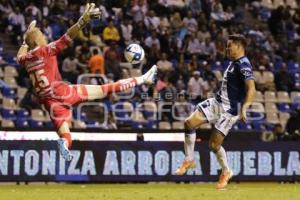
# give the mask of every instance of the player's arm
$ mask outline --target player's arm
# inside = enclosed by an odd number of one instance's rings
[[[243,104],[241,110],[241,120],[244,122],[246,122],[246,112],[249,107],[252,103],[254,99],[256,91],[255,87],[255,83],[253,79],[250,79],[245,81],[246,92],[246,96]]]
[[[28,45],[25,43],[23,43],[19,49],[17,55],[17,60],[20,61],[21,60],[22,56],[26,55],[29,49]]]
[[[85,8],[85,10],[83,14],[79,19],[77,23],[76,23],[71,27],[68,29],[66,34],[71,38],[69,39],[74,39],[79,33],[81,29],[85,27],[92,19],[95,19],[100,18],[101,14],[100,10],[99,8],[95,8],[95,4],[93,3],[90,4],[88,3]]]
[[[90,4],[88,3],[83,14],[79,19],[78,22],[68,29],[66,33],[62,37],[55,41],[48,44],[46,47],[42,48],[42,51],[49,56],[54,56],[56,55],[69,45],[72,40],[73,39],[77,36],[82,28],[93,19],[95,18],[99,18],[101,14],[101,13],[97,7],[95,10],[95,4],[93,3]]]
[[[21,58],[27,54],[29,50],[29,46],[26,44],[25,40],[27,32],[32,28],[34,28],[36,25],[36,20],[33,20],[29,25],[26,31],[23,36],[23,43],[19,49],[17,55],[17,59],[20,64],[22,61],[22,59]]]

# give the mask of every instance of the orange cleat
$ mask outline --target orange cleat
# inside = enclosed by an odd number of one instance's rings
[[[223,172],[222,172],[219,178],[219,181],[216,186],[216,189],[224,189],[227,185],[229,180],[232,178],[233,174],[232,170],[227,171]]]
[[[196,166],[196,162],[193,160],[188,161],[190,160],[184,160],[180,167],[176,170],[175,174],[178,175],[184,175],[188,169],[193,168],[197,167]]]

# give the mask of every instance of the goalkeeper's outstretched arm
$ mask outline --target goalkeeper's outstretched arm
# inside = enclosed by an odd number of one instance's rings
[[[96,19],[101,17],[101,13],[99,8],[95,8],[95,4],[93,3],[88,3],[85,8],[85,10],[81,17],[79,18],[78,22],[68,29],[66,34],[72,39],[73,39],[77,36],[81,29],[85,27],[92,19]]]
[[[29,48],[30,47],[26,44],[25,40],[26,36],[26,33],[36,26],[36,22],[37,24],[36,20],[33,20],[29,25],[26,31],[23,36],[23,43],[19,49],[17,55],[17,59],[18,59],[23,55],[24,55],[28,52]]]

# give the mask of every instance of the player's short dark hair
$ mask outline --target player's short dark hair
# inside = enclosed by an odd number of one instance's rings
[[[245,36],[241,34],[232,34],[234,35],[229,35],[228,39],[233,41],[235,43],[239,43],[241,46],[242,44],[242,46],[245,50],[247,46],[247,40]]]
[[[95,55],[99,54],[99,53],[98,49],[93,49],[93,55]]]

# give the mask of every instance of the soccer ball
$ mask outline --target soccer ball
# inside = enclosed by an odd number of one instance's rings
[[[139,44],[131,44],[127,46],[124,52],[124,56],[128,62],[129,62],[133,64],[137,64],[141,63],[144,58],[145,55],[144,50]]]

